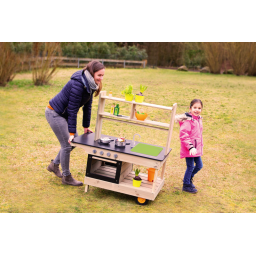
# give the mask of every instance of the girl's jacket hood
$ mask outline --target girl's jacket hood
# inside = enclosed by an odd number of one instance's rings
[[[203,153],[203,145],[202,132],[203,128],[202,123],[202,117],[200,116],[197,117],[192,115],[191,113],[183,113],[185,114],[177,115],[175,117],[175,121],[180,123],[180,137],[181,145],[180,158],[189,157],[197,157],[202,155]],[[197,154],[194,156],[189,155],[189,150],[193,147],[197,149]]]

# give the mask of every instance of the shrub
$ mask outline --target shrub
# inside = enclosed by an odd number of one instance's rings
[[[53,76],[58,66],[61,61],[62,60],[58,58],[56,59],[52,58],[55,56],[60,56],[61,54],[61,50],[60,43],[49,42],[47,43],[33,43],[33,49],[32,53],[34,60],[33,58],[34,63],[33,67],[32,72],[33,81],[34,85],[41,85],[48,84],[50,80]]]
[[[5,42],[0,42],[0,86],[6,86],[7,83],[13,79],[18,68],[20,64],[20,57],[13,51],[11,43]]]
[[[27,55],[32,53],[32,47],[33,43],[31,42],[15,42],[11,43],[11,46],[14,52],[20,54]]]
[[[81,42],[67,43],[63,42],[62,44],[61,42],[61,47],[63,56],[72,57],[77,57],[86,58],[84,57],[88,56],[88,46],[86,42]]]
[[[256,75],[256,43],[244,42],[231,42],[226,44],[226,46],[227,56],[233,69],[234,74],[239,75],[244,75],[248,72],[248,75]]]
[[[140,49],[136,46],[128,46],[118,47],[116,43],[110,42],[105,42],[85,43],[87,42],[79,43],[80,42],[72,43],[66,43],[62,42],[61,45],[63,56],[72,57],[90,58],[103,59],[114,59],[137,60],[143,60],[148,58],[147,54],[145,49]]]
[[[185,43],[185,45],[183,53],[183,63],[188,67],[200,67],[205,66],[206,62],[205,59],[205,55],[201,45],[201,43]]]
[[[256,43],[254,42],[252,43],[251,44],[251,51],[249,60],[248,75],[251,76],[256,76]]]
[[[203,42],[205,43],[201,43],[202,47],[203,51],[204,49],[206,63],[209,68],[211,73],[218,74],[220,74],[222,64],[225,58],[225,50],[224,43],[216,42]]]

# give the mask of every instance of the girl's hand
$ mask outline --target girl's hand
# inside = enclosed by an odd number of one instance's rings
[[[196,148],[192,148],[189,150],[189,154],[192,155],[196,155],[197,153],[197,149]]]
[[[70,135],[68,142],[70,143],[74,138],[74,135]]]
[[[92,131],[88,128],[84,128],[84,132],[85,134],[89,133],[93,133],[93,131]]]

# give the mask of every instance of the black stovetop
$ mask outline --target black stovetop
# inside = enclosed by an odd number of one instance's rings
[[[126,147],[119,147],[115,146],[115,141],[113,141],[106,145],[98,142],[94,140],[95,133],[92,133],[88,134],[84,134],[77,137],[71,142],[92,147],[113,151],[118,153],[118,152],[126,154],[132,155],[149,159],[152,159],[158,161],[163,161],[167,156],[170,153],[171,149],[169,151],[167,155],[163,154],[165,153],[165,147],[162,147],[163,149],[159,154],[158,156],[154,156],[133,152],[130,150],[134,147],[132,147],[132,140],[126,140],[126,142],[131,144],[124,146]],[[108,137],[115,140],[117,137],[110,136],[101,134],[101,138],[106,137]],[[155,145],[149,144],[135,141],[135,146],[139,143],[140,143],[148,145],[157,146]]]

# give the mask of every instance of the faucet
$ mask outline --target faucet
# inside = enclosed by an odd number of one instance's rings
[[[142,137],[138,134],[134,134],[132,144],[131,146],[134,147],[135,145],[135,141],[134,140],[136,135],[137,135],[141,138]]]

